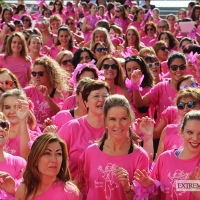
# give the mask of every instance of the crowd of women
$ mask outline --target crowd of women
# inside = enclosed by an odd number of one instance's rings
[[[97,0],[95,5],[87,0],[83,1],[65,2],[61,0],[51,1],[48,6],[45,0],[40,0],[36,6],[27,7],[24,0],[19,0],[14,4],[0,9],[1,16],[0,23],[0,165],[0,199],[9,200],[42,200],[46,199],[73,200],[81,199],[86,200],[145,200],[149,199],[170,200],[191,200],[200,199],[200,191],[179,191],[176,187],[176,181],[200,181],[200,87],[200,4],[196,2],[188,2],[188,10],[181,8],[176,16],[169,13],[165,19],[160,17],[160,10],[151,4],[150,0],[146,0],[143,7],[138,6],[136,2],[128,0],[120,3],[113,0]],[[187,32],[183,32],[180,22],[194,22],[194,28]]]

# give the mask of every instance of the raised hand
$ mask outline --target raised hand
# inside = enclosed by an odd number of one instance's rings
[[[139,130],[146,136],[153,136],[154,128],[154,120],[152,119],[147,116],[146,117],[142,117],[139,125]]]
[[[200,180],[200,168],[198,167],[196,167],[194,172],[189,173],[188,180]]]
[[[142,170],[137,169],[134,173],[134,179],[140,184],[144,187],[147,187],[145,188],[152,186],[154,184],[154,180],[150,177],[149,177],[147,172],[144,170],[140,171]]]
[[[126,169],[122,168],[118,166],[116,166],[116,172],[115,170],[116,176],[116,177],[120,182],[122,185],[122,186],[126,192],[127,191],[130,190],[129,175],[129,174]]]
[[[140,79],[142,78],[142,74],[141,70],[137,69],[138,70],[134,70],[131,75],[131,81],[136,84],[139,83]]]
[[[58,127],[55,125],[50,125],[46,127],[43,131],[43,133],[53,132],[53,133],[57,134],[58,132]]]
[[[6,192],[7,193],[13,195],[15,194],[15,182],[11,175],[5,172],[0,171],[0,188]]]
[[[16,114],[18,118],[18,119],[22,120],[26,120],[28,118],[29,112],[29,105],[27,101],[25,100],[18,99],[17,101],[16,108]]]
[[[48,95],[48,90],[46,86],[42,85],[37,85],[36,87],[38,90],[42,95],[43,96],[46,98]]]

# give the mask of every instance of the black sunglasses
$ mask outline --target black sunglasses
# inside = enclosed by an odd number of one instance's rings
[[[27,19],[22,19],[22,21],[30,22],[29,21],[31,20]]]
[[[180,91],[181,90],[185,89],[189,87],[194,88],[198,87],[198,83],[194,82],[189,85],[190,86],[185,85],[180,87]]]
[[[6,131],[8,131],[9,127],[9,123],[7,122],[2,121],[1,123],[0,121],[0,127]]]
[[[180,110],[183,110],[187,104],[187,106],[190,110],[191,109],[195,107],[196,103],[197,102],[191,101],[190,101],[186,103],[182,102],[180,102],[177,104],[177,108]]]
[[[70,22],[72,23],[67,23],[67,25],[74,25],[74,22]]]
[[[160,62],[156,62],[154,63],[150,63],[148,64],[149,68],[152,68],[154,66],[159,67],[160,66]]]
[[[42,77],[44,75],[44,71],[34,72],[35,71],[31,72],[32,76],[35,77],[38,75],[38,76]]]
[[[178,67],[180,70],[185,70],[186,68],[187,67],[183,64],[179,65],[181,66],[176,65],[172,65],[170,68],[173,70],[171,71],[177,71]]]
[[[68,59],[70,60],[64,60],[60,63],[64,65],[65,65],[69,63],[67,62],[72,63],[72,59]]]
[[[160,50],[165,51],[165,50],[169,51],[169,48],[167,47],[161,47]]]
[[[99,52],[106,51],[107,51],[107,48],[97,48],[96,50]]]
[[[111,65],[107,64],[103,64],[103,68],[106,70],[108,70],[111,66],[111,69],[116,70],[118,67],[118,65],[114,64]]]
[[[150,31],[148,30],[153,31],[153,28],[150,28],[146,30],[148,31]]]

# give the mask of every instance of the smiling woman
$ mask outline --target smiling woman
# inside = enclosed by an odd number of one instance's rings
[[[62,127],[58,133],[61,138],[65,140],[68,148],[69,158],[69,168],[72,174],[72,179],[77,178],[78,166],[78,159],[82,152],[91,144],[101,137],[105,129],[103,123],[102,117],[103,113],[103,106],[105,101],[109,94],[109,89],[108,85],[104,82],[96,80],[93,80],[85,85],[82,92],[82,98],[86,108],[87,108],[88,114],[85,116],[70,121],[64,125]],[[66,130],[67,132],[69,134],[66,134]]]
[[[81,199],[77,187],[71,182],[70,173],[68,167],[67,158],[68,158],[66,145],[63,140],[62,140],[56,135],[52,133],[48,133],[42,135],[36,139],[32,146],[31,151],[28,158],[27,166],[24,172],[23,177],[23,181],[18,188],[16,195],[16,200],[29,199],[39,200],[48,199],[70,199],[77,200]]]
[[[144,169],[148,170],[148,157],[145,151],[137,145],[140,141],[138,136],[134,134],[131,128],[131,124],[134,118],[131,108],[127,99],[121,95],[111,95],[106,99],[103,111],[106,130],[99,141],[89,146],[79,158],[80,160],[79,183],[80,189],[84,182],[88,188],[87,193],[87,199],[95,198],[95,200],[105,199],[116,200],[133,200],[133,190],[131,189],[130,182],[132,182],[134,170],[138,168],[143,170]]]

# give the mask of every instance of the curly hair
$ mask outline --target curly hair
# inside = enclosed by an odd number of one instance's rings
[[[33,65],[33,68],[36,65],[42,65],[45,69],[49,77],[49,79],[50,83],[53,88],[57,88],[61,90],[65,90],[68,89],[67,80],[67,75],[66,71],[62,69],[56,61],[51,58],[47,56],[43,56],[36,59]]]
[[[59,36],[61,31],[66,31],[70,38],[68,44],[68,49],[71,50],[72,50],[74,45],[73,40],[72,34],[70,30],[66,25],[62,25],[58,30],[58,34],[57,39]],[[57,41],[55,45],[57,46],[61,44],[58,38]]]

